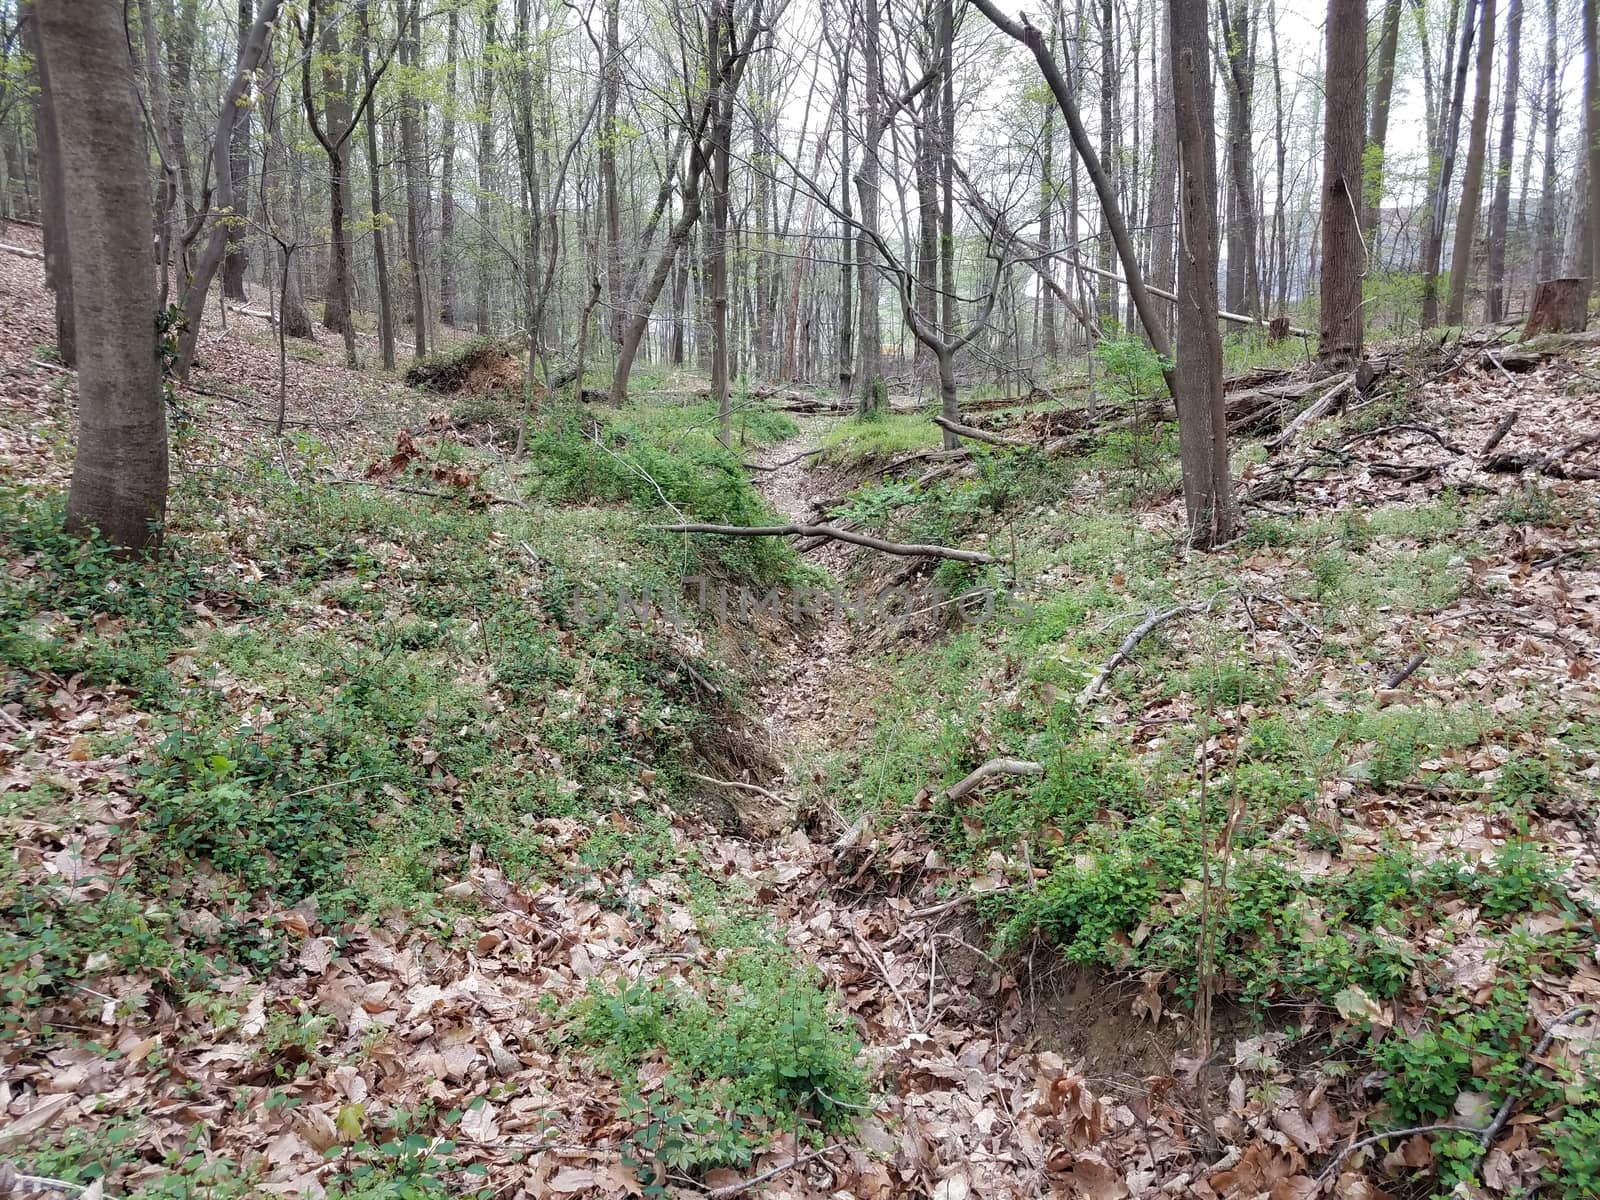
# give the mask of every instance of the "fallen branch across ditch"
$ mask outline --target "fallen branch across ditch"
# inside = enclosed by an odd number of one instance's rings
[[[999,446],[1018,448],[1038,448],[1038,443],[1030,440],[982,430],[937,415],[932,417],[933,422],[941,428],[960,437]]]
[[[996,563],[997,559],[987,553],[935,545],[895,543],[827,525],[805,524],[791,524],[767,526],[735,526],[693,523],[653,526],[661,532],[723,536],[819,538],[842,541],[897,556],[937,558],[982,565]]]

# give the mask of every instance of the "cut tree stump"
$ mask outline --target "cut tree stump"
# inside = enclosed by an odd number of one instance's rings
[[[1524,340],[1547,333],[1580,332],[1585,328],[1587,320],[1588,280],[1580,278],[1560,278],[1541,281],[1537,286],[1530,313],[1522,334]]]

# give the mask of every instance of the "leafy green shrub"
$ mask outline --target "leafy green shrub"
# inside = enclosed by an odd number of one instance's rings
[[[595,980],[576,1012],[578,1038],[623,1085],[626,1112],[638,1125],[630,1140],[630,1162],[685,1171],[748,1163],[782,1129],[808,1139],[849,1127],[866,1100],[865,1078],[857,1062],[861,1044],[832,1007],[814,970],[802,970],[777,946],[759,946],[730,953],[714,971],[698,972],[687,982],[662,978],[605,986]],[[667,1076],[658,1088],[642,1093],[637,1084],[639,1065],[659,1053],[667,1065]]]
[[[566,413],[543,422],[531,440],[531,453],[541,473],[534,487],[545,498],[566,503],[627,502],[670,522],[679,513],[690,519],[716,524],[751,525],[775,523],[773,512],[750,483],[740,455],[720,445],[710,434],[683,437],[672,447],[642,436],[622,422],[609,424],[591,436],[585,433],[574,414]],[[729,570],[759,582],[773,582],[794,564],[794,552],[779,538],[716,538],[706,543]]]
[[[1584,1105],[1570,1107],[1545,1130],[1554,1161],[1546,1171],[1546,1178],[1559,1190],[1555,1193],[1565,1200],[1580,1200],[1600,1194],[1600,1106],[1593,1101]]]
[[[215,569],[217,559],[197,546],[169,546],[167,554],[126,558],[100,537],[69,535],[62,528],[64,513],[59,502],[41,502],[16,491],[0,491],[0,548],[16,568],[0,574],[0,661],[23,673],[48,671],[64,677],[80,674],[93,686],[124,686],[142,696],[157,698],[171,686],[166,664],[193,616],[192,604],[204,597],[217,604],[250,598]],[[45,697],[27,692],[22,674],[0,676],[0,703],[16,700],[33,707]]]

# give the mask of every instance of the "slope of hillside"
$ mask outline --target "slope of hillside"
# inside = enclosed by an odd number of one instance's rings
[[[274,440],[277,357],[266,322],[239,314],[204,335],[196,388],[177,392],[172,527],[160,560],[129,564],[58,534],[59,491],[71,467],[72,374],[48,361],[49,308],[36,260],[0,254],[0,495],[8,569],[0,594],[0,814],[12,845],[0,882],[5,1089],[0,1154],[23,1173],[113,1195],[401,1197],[691,1194],[1293,1197],[1594,1192],[1600,1104],[1592,1053],[1600,609],[1595,351],[1574,341],[1513,378],[1479,348],[1408,347],[1378,389],[1276,453],[1239,438],[1247,535],[1209,557],[1184,549],[1170,432],[1109,391],[1093,411],[1042,400],[972,418],[1051,452],[975,446],[969,458],[932,458],[938,431],[914,418],[796,422],[758,403],[741,408],[733,452],[716,445],[706,405],[647,395],[627,409],[541,404],[517,459],[518,396],[442,399],[294,346],[286,437]],[[840,525],[892,540],[988,550],[987,566],[656,531],[668,518],[748,525],[820,511]],[[830,589],[876,612],[853,623],[816,598]],[[753,615],[699,602],[707,590],[756,600]],[[1033,764],[970,780],[996,758]]]

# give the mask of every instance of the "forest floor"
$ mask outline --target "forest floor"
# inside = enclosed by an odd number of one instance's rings
[[[1600,486],[1591,477],[1600,422],[1600,356],[1580,340],[1512,376],[1470,341],[1407,345],[1373,391],[1275,454],[1243,437],[1236,458],[1247,532],[1211,556],[1184,547],[1171,429],[1145,419],[1134,376],[1091,399],[973,408],[973,421],[1018,436],[1073,435],[1052,454],[978,448],[968,461],[935,461],[938,431],[917,413],[863,423],[741,406],[734,453],[717,446],[690,380],[661,378],[628,409],[542,405],[519,460],[517,397],[424,395],[381,373],[344,371],[335,339],[292,346],[289,437],[272,439],[277,362],[267,323],[243,315],[205,333],[194,389],[178,389],[169,555],[133,565],[56,533],[71,458],[73,374],[50,362],[50,304],[37,261],[0,254],[0,543],[0,817],[12,848],[0,874],[0,1162],[103,1195],[380,1197],[632,1195],[1252,1197],[1596,1194],[1600,1103],[1588,1010],[1600,994],[1594,949],[1600,768]],[[989,550],[988,567],[653,532],[674,515],[737,524],[814,519],[819,506],[834,522],[898,540]],[[955,801],[946,789],[998,756],[1037,761],[1040,775],[996,777]],[[1500,447],[1529,469],[1495,471],[1481,447],[1516,412]],[[1168,614],[1091,689],[1132,629]]]

